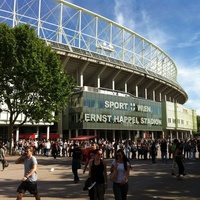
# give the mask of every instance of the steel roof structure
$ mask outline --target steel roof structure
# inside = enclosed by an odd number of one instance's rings
[[[97,14],[63,0],[2,0],[0,4],[0,21],[8,24],[13,27],[20,24],[28,23],[35,29],[38,36],[46,41],[47,45],[51,45],[61,57],[64,69],[75,78],[80,87],[88,86],[92,88],[103,88],[108,90],[119,91],[135,96],[156,101],[169,101],[183,104],[187,101],[188,97],[185,91],[177,82],[177,67],[171,58],[160,48],[143,37],[129,29],[118,24]]]

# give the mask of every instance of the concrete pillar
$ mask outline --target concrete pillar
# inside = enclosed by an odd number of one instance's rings
[[[138,97],[138,87],[137,85],[135,89],[136,91],[136,92],[135,96]]]
[[[128,140],[131,140],[131,137],[130,130],[128,130]]]
[[[105,140],[107,140],[107,130],[105,130]]]
[[[76,129],[76,137],[78,137],[78,129]]]
[[[46,136],[47,140],[50,138],[50,126],[47,126],[47,138]]]
[[[113,136],[113,140],[115,140],[115,130],[113,130],[112,133]]]
[[[148,90],[149,89],[145,88],[145,99],[148,99]]]
[[[116,81],[112,80],[112,90],[115,90],[115,82]]]
[[[184,135],[182,131],[181,134],[181,138],[184,139]]]
[[[98,77],[97,84],[98,84],[97,87],[100,88],[100,77]]]
[[[127,88],[128,90],[127,84],[126,82],[125,85],[125,93],[127,93]]]
[[[80,86],[83,87],[83,74],[81,74],[80,77]]]
[[[179,135],[177,130],[176,135],[177,135],[176,138],[179,139]]]
[[[172,131],[170,131],[170,136],[171,142],[173,140],[172,133]]]
[[[36,131],[36,133],[35,138],[39,138],[39,126],[37,126]]]
[[[153,89],[153,100],[154,102],[156,98],[155,95],[155,91]]]
[[[71,128],[69,131],[69,138],[71,138]]]
[[[152,140],[154,140],[154,133],[152,132],[151,136],[152,134]]]
[[[16,133],[16,141],[19,141],[19,128],[17,128]]]

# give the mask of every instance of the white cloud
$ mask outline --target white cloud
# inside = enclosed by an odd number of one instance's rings
[[[140,3],[140,8],[136,7],[138,4],[133,1],[129,0],[123,1],[115,0],[115,14],[116,18],[114,21],[132,30],[137,33],[146,38],[162,49],[166,52],[170,52],[173,57],[171,56],[174,60],[178,59],[178,62],[175,61],[175,63],[178,68],[178,82],[186,92],[188,95],[188,100],[185,105],[187,107],[196,110],[198,115],[200,115],[200,81],[199,83],[200,69],[198,65],[200,60],[200,56],[197,54],[194,56],[188,54],[186,59],[184,56],[184,50],[189,53],[188,49],[183,49],[187,47],[191,47],[195,45],[199,45],[200,41],[200,33],[198,32],[191,34],[190,37],[185,37],[190,33],[183,32],[187,35],[182,35],[182,38],[179,38],[179,33],[175,32],[173,34],[173,26],[169,31],[170,24],[161,23],[158,17],[156,21],[151,15],[152,13],[147,10]],[[180,50],[182,52],[176,52]]]
[[[157,46],[163,49],[166,51],[168,46],[169,40],[173,40],[172,36],[166,33],[166,32],[159,22],[152,19],[149,13],[149,12],[142,8],[142,5],[139,9],[136,5],[135,1],[129,0],[123,1],[115,0],[115,10],[114,8],[116,20],[115,18],[114,21],[115,21],[121,25],[139,34],[147,39],[153,43]]]
[[[188,95],[188,100],[185,105],[189,108],[196,110],[198,115],[200,115],[200,91],[200,84],[199,79],[200,73],[200,69],[197,65],[196,67],[185,64],[187,63],[182,64],[183,61],[177,63],[178,69],[178,81],[179,83],[186,92]]]

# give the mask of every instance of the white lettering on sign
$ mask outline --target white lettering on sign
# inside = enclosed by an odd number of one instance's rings
[[[161,126],[162,124],[162,120],[153,118],[133,117],[129,116],[111,115],[93,114],[84,114],[84,121],[87,122],[93,122],[106,123],[129,124],[133,124],[140,125],[138,124],[145,125],[152,125]]]
[[[151,107],[150,106],[138,105],[137,104],[138,111],[142,112],[146,112],[151,113]]]
[[[105,101],[105,108],[115,109],[126,110],[128,109],[128,103],[115,102],[111,101]]]
[[[111,121],[111,117],[113,116],[109,115],[103,115],[99,114],[101,115],[95,114],[85,114],[84,120],[86,121],[84,122],[101,122],[108,123],[106,122],[110,123]]]
[[[119,102],[109,101],[105,101],[105,104],[104,105],[106,109],[121,110],[129,110],[141,112],[151,113],[152,111],[151,107],[150,106],[142,105],[137,105],[134,103],[125,103]]]

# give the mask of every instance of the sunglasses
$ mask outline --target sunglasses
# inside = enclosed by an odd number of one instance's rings
[[[123,155],[119,154],[116,156],[120,157]]]

